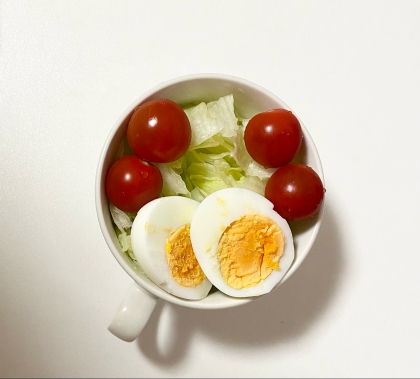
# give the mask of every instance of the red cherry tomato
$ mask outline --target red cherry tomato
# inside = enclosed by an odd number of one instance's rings
[[[128,155],[117,159],[110,168],[107,174],[106,181],[106,192],[109,199],[113,205],[125,212],[136,212],[144,205],[150,201],[159,197],[162,189],[163,183],[162,177],[160,171],[153,165],[143,161],[137,157],[132,155]]]
[[[159,99],[146,102],[137,107],[134,112],[129,121],[127,132],[128,143],[135,154],[140,158],[150,162],[166,163],[179,159],[187,150],[191,140],[191,127],[187,116],[181,107],[171,100],[165,99]]]
[[[316,172],[311,168],[303,164],[288,164],[277,169],[269,179],[266,186],[265,193],[265,197],[274,204],[274,210],[278,212],[282,217],[288,221],[293,221],[306,218],[314,215],[320,207],[323,200],[325,191],[321,180]]]
[[[276,109],[260,113],[251,118],[245,129],[244,136],[245,145],[249,154],[256,162],[265,167],[269,167],[273,168],[282,166],[292,161],[299,150],[302,142],[302,133],[301,126],[298,120],[291,111],[283,109]]]

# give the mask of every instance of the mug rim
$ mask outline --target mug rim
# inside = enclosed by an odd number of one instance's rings
[[[233,75],[213,73],[197,73],[195,74],[183,75],[162,82],[143,93],[134,100],[122,113],[113,125],[109,132],[101,150],[100,157],[97,165],[95,183],[95,199],[96,211],[98,220],[102,234],[112,254],[119,264],[130,277],[139,285],[147,291],[157,297],[175,304],[187,307],[199,309],[218,309],[236,307],[254,301],[262,296],[254,298],[230,298],[228,302],[205,302],[194,300],[183,299],[168,293],[156,285],[149,283],[130,266],[124,259],[122,255],[116,248],[111,236],[108,232],[103,210],[102,205],[103,190],[102,192],[104,165],[108,150],[115,136],[121,125],[127,118],[137,105],[154,94],[170,86],[183,82],[200,79],[224,80],[252,87],[266,96],[272,98],[286,109],[292,110],[283,101],[270,91],[253,82]],[[314,244],[322,221],[324,208],[324,201],[318,211],[318,218],[313,227],[311,237],[307,245],[305,253],[302,257],[299,262],[294,262],[281,281],[282,284],[292,275],[304,260]],[[315,152],[314,156],[317,166],[317,172],[325,186],[323,171],[319,155],[316,147],[309,133],[301,121],[302,129],[306,143],[310,145],[310,149]]]

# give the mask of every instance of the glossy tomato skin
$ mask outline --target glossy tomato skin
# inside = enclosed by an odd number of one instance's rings
[[[313,216],[319,209],[323,201],[325,191],[321,180],[317,173],[307,165],[301,164],[288,164],[277,169],[268,181],[265,190],[265,197],[274,204],[274,210],[278,212],[282,217],[288,221],[295,221]]]
[[[159,197],[162,190],[163,182],[162,176],[159,170],[151,164],[143,161],[137,157],[132,155],[128,155],[120,158],[115,161],[108,171],[106,178],[106,192],[109,199],[113,205],[126,212],[136,212],[144,205],[150,201]]]
[[[280,167],[292,161],[299,150],[302,142],[303,135],[300,123],[291,111],[283,109],[275,109],[260,113],[251,118],[245,129],[244,136],[245,145],[249,154],[256,162],[265,167],[274,168]]]
[[[187,116],[181,107],[174,102],[168,99],[155,99],[142,104],[136,107],[129,121],[127,132],[128,143],[135,154],[140,158],[149,162],[166,163],[176,160],[185,154],[191,141],[191,127]]]

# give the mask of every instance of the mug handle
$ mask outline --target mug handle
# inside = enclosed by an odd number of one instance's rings
[[[134,281],[130,289],[109,326],[108,329],[112,334],[124,341],[131,342],[137,338],[147,323],[157,303],[158,298],[145,290]]]

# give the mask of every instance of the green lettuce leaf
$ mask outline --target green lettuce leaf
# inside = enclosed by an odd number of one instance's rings
[[[183,157],[174,162],[156,165],[161,172],[164,180],[163,196],[172,195],[181,195],[200,201],[210,194],[218,190],[231,187],[247,188],[263,195],[266,182],[274,170],[266,170],[252,159],[246,149],[243,139],[244,129],[248,120],[240,120],[235,113],[233,95],[228,95],[207,104],[203,102],[185,109],[190,122],[192,133],[192,140],[189,148]]]

